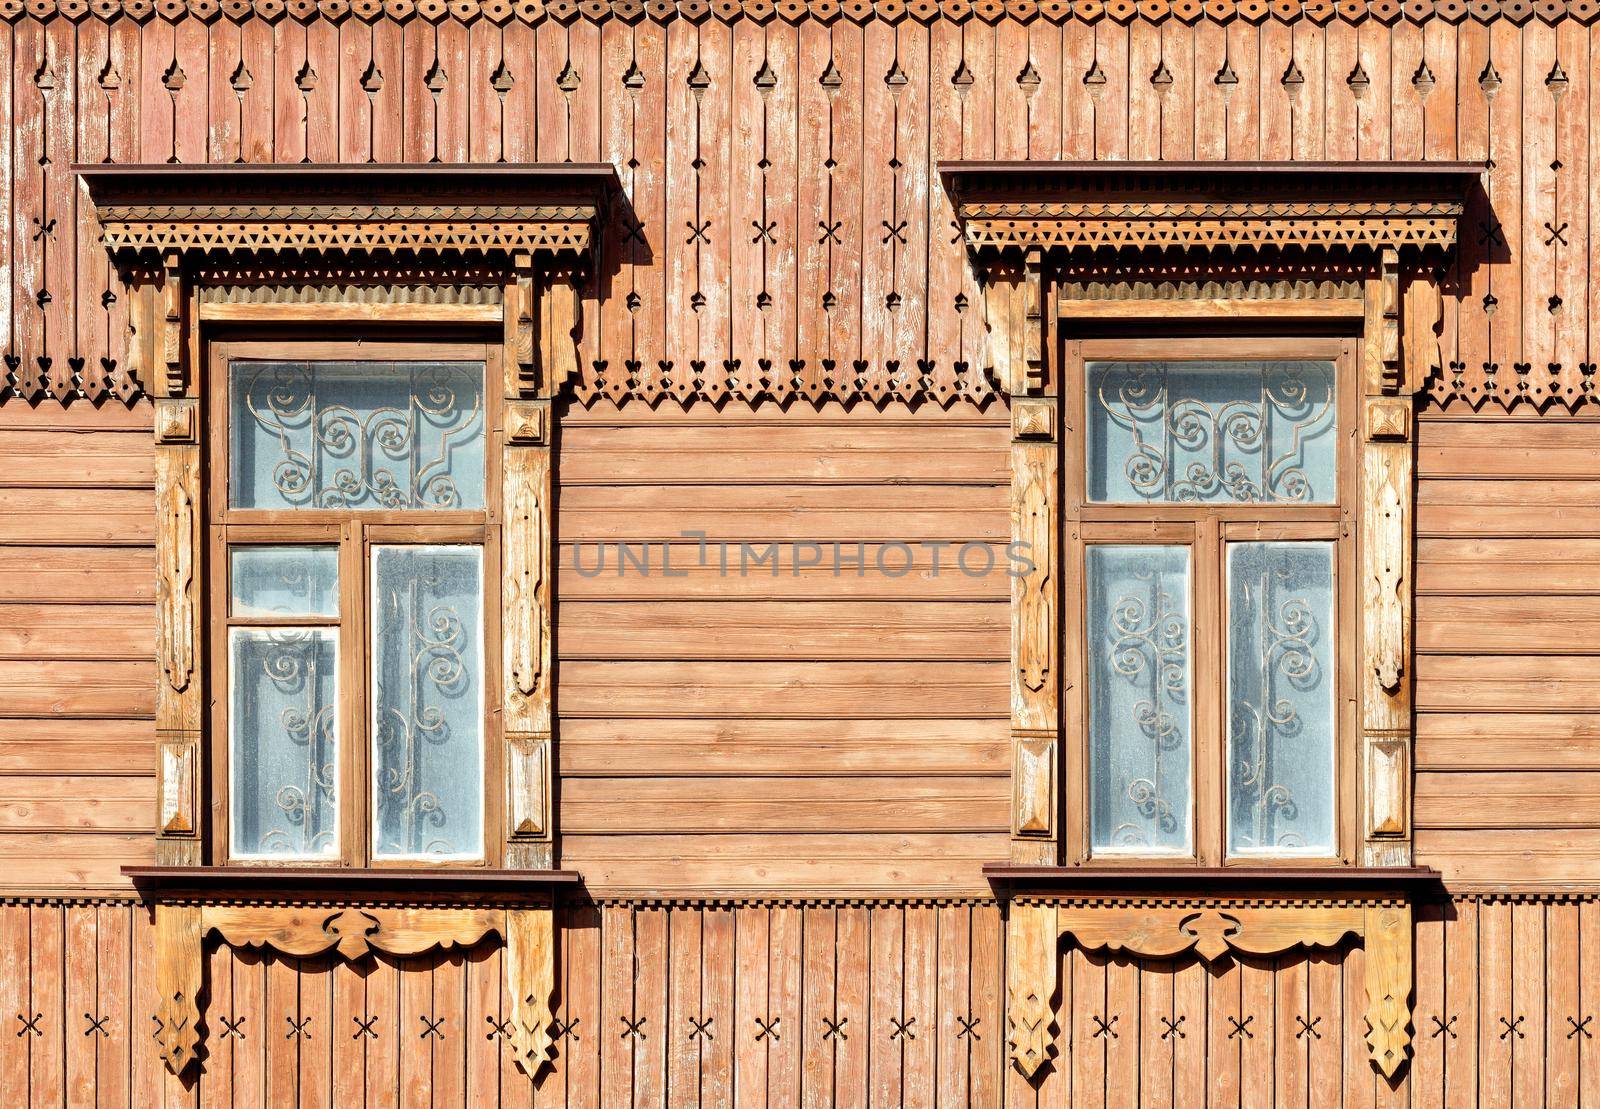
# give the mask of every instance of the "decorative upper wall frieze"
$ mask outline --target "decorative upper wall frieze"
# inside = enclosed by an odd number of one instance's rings
[[[1534,19],[1550,23],[1570,17],[1588,23],[1600,12],[1600,0],[1313,0],[547,0],[0,0],[0,19],[67,17],[77,21],[92,15],[108,21],[122,14],[140,22],[157,18],[174,22],[189,15],[204,20],[345,20],[406,22],[417,18],[434,24],[447,18],[466,23],[482,19],[493,23],[620,19],[627,22],[713,19],[727,24],[745,18],[756,22],[846,19],[854,23],[946,20],[994,23],[1003,19],[1127,23],[1135,19],[1184,23],[1242,21],[1253,23],[1306,19],[1315,23],[1418,22],[1436,18],[1452,23],[1506,20],[1518,24]]]

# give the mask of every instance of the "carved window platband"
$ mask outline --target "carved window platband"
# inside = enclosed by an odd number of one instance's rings
[[[223,905],[205,883],[179,896],[171,882],[141,886],[156,903],[160,1033],[166,1065],[177,1073],[195,1057],[203,937],[301,955],[333,949],[352,959],[375,949],[399,955],[500,935],[516,1011],[508,1043],[530,1076],[547,1060],[554,951],[548,898],[488,899],[454,867],[531,871],[535,894],[554,866],[551,600],[551,402],[576,372],[581,303],[601,214],[614,200],[612,167],[79,166],[125,292],[123,358],[155,403],[158,525],[158,862],[192,878],[227,860],[270,882],[274,864],[293,863],[277,897]],[[342,885],[312,912],[295,900],[324,875],[355,880],[368,864],[459,891],[449,905],[387,897],[368,906]],[[421,184],[437,203],[415,202]]]
[[[1012,403],[1013,542],[1048,542],[1046,567],[1012,585],[1014,676],[1012,692],[1013,864],[1048,876],[1142,874],[1153,902],[1041,900],[1013,907],[1009,926],[1011,1060],[1030,1077],[1044,1065],[1058,936],[1071,933],[1087,946],[1161,958],[1190,951],[1203,959],[1359,938],[1384,966],[1370,1009],[1372,1061],[1387,1076],[1403,1064],[1409,1040],[1410,908],[1405,898],[1289,904],[1273,890],[1309,874],[1335,885],[1361,866],[1400,876],[1410,862],[1412,399],[1439,363],[1440,300],[1435,282],[1485,167],[1467,164],[1099,163],[954,163],[941,167],[983,292],[986,368]],[[1185,874],[1230,875],[1266,857],[1259,889],[1226,910],[1161,899],[1162,884]]]

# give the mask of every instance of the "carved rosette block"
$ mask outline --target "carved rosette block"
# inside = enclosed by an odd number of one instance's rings
[[[1412,909],[1407,901],[1322,898],[1271,900],[1247,898],[1052,898],[1031,896],[1014,899],[1008,907],[1007,990],[1010,1059],[1019,1072],[1031,1079],[1048,1059],[1053,998],[1059,986],[1058,940],[1067,936],[1085,950],[1135,958],[1174,959],[1192,955],[1208,965],[1233,955],[1272,956],[1295,950],[1336,948],[1353,937],[1365,946],[1368,1038],[1371,1062],[1391,1078],[1409,1055],[1412,981]]]

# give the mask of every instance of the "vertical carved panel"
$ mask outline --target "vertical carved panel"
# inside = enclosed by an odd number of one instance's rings
[[[553,492],[548,401],[514,400],[507,403],[503,477],[502,565],[504,721],[507,786],[507,866],[534,868],[553,865],[551,798],[552,645],[551,641],[552,509]]]
[[[555,396],[567,381],[577,377],[579,372],[578,336],[581,319],[581,305],[578,274],[569,271],[549,276],[543,286],[538,320],[540,341],[539,362],[543,372],[539,385],[539,394],[547,398]]]
[[[204,687],[200,618],[200,604],[203,514],[199,401],[168,393],[155,400],[157,544],[157,654],[159,670],[156,723],[159,746],[158,775],[158,860],[169,865],[200,863],[199,770]],[[179,351],[165,367],[180,367],[176,373],[160,369],[161,389],[184,389],[181,325],[166,327],[158,319],[155,329],[163,336],[161,349]],[[178,281],[169,271],[169,280],[149,298],[156,304],[171,305],[168,287]],[[174,309],[181,317],[181,294]]]
[[[509,1018],[511,1029],[507,1042],[519,1070],[533,1079],[554,1056],[555,1042],[552,1035],[555,982],[555,942],[553,909],[547,906],[507,910],[505,933],[505,988],[510,1001]]]
[[[1392,1077],[1407,1057],[1411,1038],[1410,998],[1413,982],[1413,932],[1412,907],[1408,904],[1367,907],[1364,939],[1366,952],[1367,1037],[1372,1061],[1385,1076]]]
[[[1013,398],[1012,491],[1012,553],[1019,561],[1012,565],[1012,686],[1013,862],[1056,862],[1057,748],[1058,665],[1057,540],[1058,471],[1054,401],[1019,396]]]
[[[1012,1063],[1026,1077],[1034,1076],[1047,1059],[1051,1044],[1052,998],[1056,988],[1059,963],[1055,951],[1058,936],[1055,906],[1040,904],[1012,903],[1008,908],[1007,947],[1006,951],[1008,1044]]]
[[[155,1035],[160,1056],[171,1073],[180,1074],[194,1058],[199,1041],[199,999],[203,978],[202,930],[201,907],[193,904],[157,904],[154,908],[157,1002]]]

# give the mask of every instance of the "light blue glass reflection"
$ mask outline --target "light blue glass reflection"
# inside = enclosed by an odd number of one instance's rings
[[[231,613],[239,617],[263,617],[286,615],[338,616],[338,550],[330,546],[239,546],[230,549]]]
[[[1228,852],[1234,855],[1259,854],[1331,855],[1335,852],[1334,544],[1325,542],[1229,543],[1227,564],[1229,637],[1228,680]]]
[[[481,549],[473,546],[375,546],[372,563],[373,816],[375,856],[387,858],[425,857],[480,858],[483,852],[483,650]]]
[[[480,362],[339,362],[237,361],[230,365],[230,502],[233,507],[260,509],[476,509],[484,505],[484,364]]]
[[[1088,546],[1087,551],[1087,644],[1090,656],[1089,717],[1090,840],[1094,853],[1189,854],[1191,850],[1191,757],[1189,562],[1186,546]]]
[[[330,628],[232,628],[230,634],[230,852],[233,858],[327,858],[338,853],[337,802],[337,630]]]
[[[1087,492],[1091,501],[1115,503],[1230,502],[1332,503],[1337,499],[1335,365],[1326,361],[1099,361],[1087,363]]]

